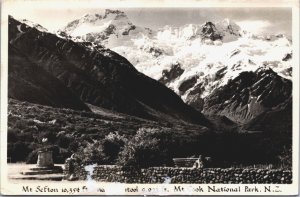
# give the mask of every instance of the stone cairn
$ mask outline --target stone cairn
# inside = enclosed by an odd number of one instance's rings
[[[50,168],[54,167],[54,165],[52,155],[52,151],[48,151],[42,150],[44,151],[38,151],[38,154],[37,167],[44,168]]]
[[[21,177],[18,178],[27,179],[48,180],[62,180],[63,178],[63,170],[61,166],[58,166],[54,165],[52,151],[47,148],[41,149],[43,150],[38,151],[38,157],[36,167],[29,168],[29,170],[22,171],[21,174],[27,176]],[[48,142],[44,138],[42,142]]]

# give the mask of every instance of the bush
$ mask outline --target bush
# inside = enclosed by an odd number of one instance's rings
[[[8,142],[17,142],[18,140],[18,135],[20,132],[21,131],[17,128],[8,128],[7,139],[8,137]]]
[[[38,156],[37,152],[38,154],[38,150],[32,150],[34,151],[30,152],[26,159],[26,164],[36,164],[37,162]]]
[[[72,153],[66,149],[62,148],[59,148],[59,154],[55,155],[54,155],[53,159],[55,163],[57,163],[64,164],[66,159],[70,157]]]
[[[84,163],[88,164],[92,163],[105,164],[113,164],[115,163],[120,151],[122,150],[124,145],[126,141],[126,137],[122,136],[117,133],[109,133],[103,140],[91,143],[88,143],[77,150],[76,157],[82,161]]]
[[[57,143],[60,147],[64,148],[68,148],[70,144],[70,143],[74,141],[74,138],[66,136],[67,135],[61,135],[56,137],[59,139],[57,139]]]
[[[27,156],[32,150],[31,150],[27,147],[30,146],[26,143],[22,142],[17,141],[19,142],[17,142],[12,145],[10,150],[8,150],[8,153],[11,153],[7,156],[13,158],[12,161],[15,162],[19,161],[23,161],[25,160]]]
[[[105,156],[103,153],[103,148],[101,142],[100,143],[99,141],[92,144],[88,143],[86,147],[80,147],[76,154],[76,156],[82,163],[87,164],[92,164],[96,163],[101,164],[105,162]]]
[[[119,153],[123,148],[125,143],[128,140],[123,136],[122,136],[117,133],[113,133],[111,132],[104,138],[103,143],[103,152],[107,158],[106,158],[108,163],[115,163]]]
[[[17,128],[21,130],[22,130],[28,127],[28,124],[26,120],[20,119],[18,120],[17,120],[15,124],[15,128]]]
[[[161,130],[149,128],[142,128],[137,131],[135,136],[130,140],[128,140],[124,147],[123,151],[121,152],[118,160],[118,164],[127,167],[135,167],[140,168],[154,166],[158,166],[170,164],[171,158],[171,154],[169,151],[169,147],[171,143],[172,139],[171,132],[168,130]]]
[[[68,150],[72,152],[77,152],[79,148],[80,143],[75,139],[69,144]]]
[[[284,148],[283,146],[283,149],[281,153],[278,157],[279,162],[282,168],[291,169],[292,169],[292,147],[285,146]]]

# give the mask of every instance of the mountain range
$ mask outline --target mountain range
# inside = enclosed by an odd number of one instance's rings
[[[168,121],[176,119],[210,126],[217,122],[215,118],[223,120],[222,116],[238,125],[254,124],[256,118],[280,110],[291,112],[292,92],[292,59],[291,40],[283,35],[260,36],[244,31],[235,23],[228,19],[217,22],[206,22],[202,24],[189,24],[182,27],[173,27],[167,26],[158,30],[154,30],[134,25],[123,11],[106,9],[103,13],[93,14],[87,14],[80,18],[69,23],[55,34],[50,33],[44,28],[27,20],[18,21],[10,17],[10,48],[21,51],[23,56],[30,62],[54,77],[68,89],[72,95],[77,95],[77,101],[82,101],[81,106],[87,103],[123,113],[149,119],[157,120],[163,117]],[[10,93],[18,100],[17,94]]]
[[[84,42],[77,43],[69,39],[61,38],[53,34],[41,31],[24,23],[22,23],[11,17],[9,19],[9,40],[11,51],[15,49],[23,53],[12,53],[9,68],[13,67],[14,69],[10,69],[9,76],[16,72],[16,76],[23,75],[25,67],[14,59],[20,58],[27,59],[27,67],[37,68],[45,73],[55,78],[60,82],[62,89],[69,89],[65,92],[69,98],[62,107],[68,107],[68,102],[72,100],[70,97],[81,101],[80,105],[87,103],[102,107],[119,112],[148,119],[161,120],[181,120],[196,123],[200,123],[207,126],[209,122],[203,115],[184,103],[174,92],[160,83],[152,79],[137,71],[126,59],[114,52],[101,46],[92,47],[92,43]],[[18,89],[12,87],[17,86],[25,91],[30,90],[41,85],[38,80],[32,80],[30,84],[23,81],[19,81],[19,77],[12,77],[9,84],[9,94],[14,98],[42,104],[53,104],[48,103],[28,97],[24,98],[21,94],[18,94]],[[45,94],[47,100],[54,100],[63,90],[58,89],[52,94]],[[41,88],[36,88],[37,94],[40,94]],[[32,91],[25,93],[32,95]],[[30,75],[34,73],[27,72]],[[53,106],[58,105],[55,102]]]
[[[72,39],[78,41],[89,41],[107,47],[125,57],[141,72],[161,82],[178,94],[184,101],[199,111],[208,115],[223,115],[235,122],[244,124],[259,115],[270,110],[291,96],[292,62],[292,40],[283,34],[262,36],[253,34],[241,29],[234,21],[227,19],[215,22],[206,22],[202,24],[188,24],[181,27],[166,26],[157,30],[137,26],[133,24],[123,11],[106,9],[103,13],[95,14],[89,14],[69,23],[57,33],[67,35]],[[236,101],[230,101],[222,99],[218,102],[225,102],[222,106],[234,103],[234,107],[228,111],[221,109],[219,105],[214,103],[216,98],[223,97],[224,94],[233,98],[242,97]],[[267,99],[261,104],[264,99],[260,97],[259,104],[255,104],[252,94],[248,89],[258,89],[262,91],[261,85],[267,85],[269,89],[264,91],[262,95]],[[285,93],[285,98],[273,105],[265,107],[267,102],[283,92]],[[238,90],[242,92],[226,92],[228,86],[237,86],[228,89]],[[241,88],[239,84],[232,84],[232,80],[237,82],[238,78],[245,87]],[[240,73],[248,73],[256,78],[249,81],[247,74]],[[277,86],[280,80],[284,83],[284,87]],[[246,108],[251,104],[251,109]],[[254,94],[258,95],[257,90]],[[265,76],[272,75],[269,78]]]
[[[260,68],[270,68],[284,78],[288,79],[292,79],[292,41],[286,36],[281,34],[264,36],[256,35],[241,29],[235,22],[229,19],[225,19],[222,21],[212,22],[208,21],[203,24],[189,24],[179,27],[166,26],[157,30],[152,30],[148,28],[140,27],[133,24],[124,12],[116,10],[111,10],[107,9],[102,14],[88,14],[68,24],[58,32],[58,34],[67,35],[76,40],[81,40],[93,42],[107,47],[128,59],[135,67],[139,71],[163,83],[179,95],[184,101],[197,109],[202,110],[198,104],[215,89],[225,85],[230,80],[236,78],[242,71],[254,71]]]

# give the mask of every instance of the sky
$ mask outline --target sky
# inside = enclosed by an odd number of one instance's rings
[[[164,8],[158,9],[157,8],[153,9],[145,8],[147,9],[134,9],[126,10],[128,15],[135,23],[139,23],[142,25],[154,28],[157,28],[166,25],[171,25],[178,26],[187,24],[192,23],[197,24],[201,24],[207,21],[211,21],[213,22],[223,20],[224,18],[228,18],[232,20],[238,24],[241,28],[245,29],[254,33],[260,33],[264,32],[271,33],[280,33],[291,34],[292,20],[292,14],[291,9],[287,8],[178,8],[168,9]]]
[[[178,27],[187,24],[201,24],[207,21],[219,21],[225,18],[229,18],[238,24],[241,28],[254,33],[263,34],[277,34],[282,33],[290,36],[292,31],[292,9],[279,7],[268,8],[238,7],[216,7],[178,8],[180,7],[172,8],[110,8],[111,9],[116,9],[124,11],[132,22],[133,24],[144,27],[148,27],[154,29],[160,28],[166,25]],[[9,14],[18,19],[26,19],[39,24],[51,31],[64,27],[67,23],[79,18],[85,14],[102,13],[105,7],[98,6],[97,8],[86,6],[81,8],[75,7],[69,7],[37,6],[39,7],[31,6],[27,7],[25,12],[23,6],[15,6],[10,9]]]

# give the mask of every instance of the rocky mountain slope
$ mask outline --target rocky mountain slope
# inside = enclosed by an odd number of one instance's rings
[[[30,102],[62,108],[68,108],[80,110],[89,110],[89,108],[82,102],[78,96],[71,91],[62,83],[58,79],[54,77],[49,73],[32,62],[20,51],[10,44],[9,45],[9,58],[8,62],[9,66],[8,74],[8,97],[20,100],[25,100]]]
[[[181,120],[209,126],[209,122],[203,115],[187,105],[171,90],[160,83],[138,72],[126,59],[114,52],[100,46],[95,46],[91,43],[87,42],[80,42],[76,43],[73,41],[50,33],[44,32],[20,22],[10,17],[9,20],[9,42],[11,46],[20,51],[26,56],[29,61],[46,71],[56,78],[78,96],[84,102],[103,107],[112,110],[127,114],[149,119],[174,121],[175,120]]]
[[[292,99],[292,82],[281,77],[272,70],[270,69],[259,69],[254,72],[243,72],[239,74],[239,76],[229,81],[226,85],[216,89],[210,95],[205,98],[204,102],[203,111],[205,114],[220,115],[226,116],[233,121],[244,124],[251,122],[247,128],[258,129],[253,125],[259,124],[262,126],[269,127],[259,122],[266,121],[272,121],[276,120],[284,124],[291,124],[291,120],[280,120],[278,116],[278,111],[286,111],[286,118],[291,116],[292,110],[291,105]]]
[[[291,97],[288,99],[283,103],[282,104],[275,107],[262,113],[244,125],[245,130],[257,131],[261,131],[277,133],[289,133],[289,135],[292,131],[292,127],[293,123],[292,118],[293,112],[292,103],[292,99]]]

